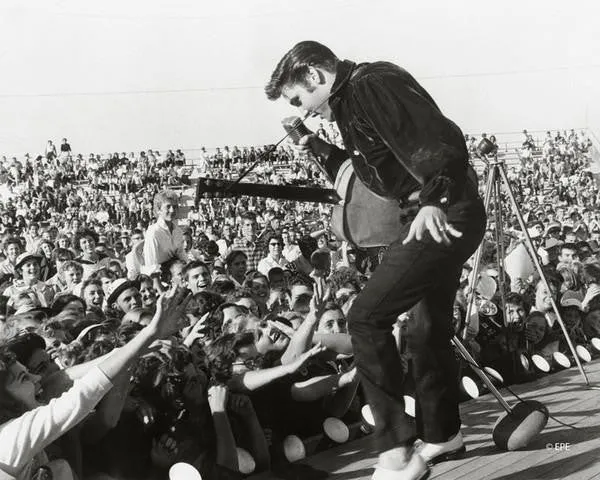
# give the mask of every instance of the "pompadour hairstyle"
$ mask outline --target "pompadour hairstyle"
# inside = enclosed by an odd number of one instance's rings
[[[335,54],[326,46],[315,41],[303,41],[297,44],[282,57],[272,74],[269,82],[265,88],[266,97],[270,100],[276,100],[281,97],[283,86],[304,82],[310,66],[319,67],[333,73],[339,60]]]

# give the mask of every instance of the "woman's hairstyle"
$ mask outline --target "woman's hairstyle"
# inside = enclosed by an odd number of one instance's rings
[[[283,88],[287,85],[293,85],[299,83],[304,83],[310,66],[319,67],[333,73],[339,60],[335,54],[327,47],[315,41],[304,41],[297,44],[282,57],[272,74],[269,82],[265,88],[266,97],[270,100],[277,100],[281,96]]]
[[[211,344],[206,347],[206,366],[212,380],[217,383],[225,384],[231,379],[233,371],[233,364],[235,360],[239,355],[239,351],[242,347],[253,345],[255,340],[254,333],[250,332],[225,334],[215,339]]]
[[[20,240],[18,238],[14,237],[9,237],[4,240],[3,245],[3,249],[5,250],[12,244],[13,244],[18,246],[20,250],[22,249],[22,245]]]
[[[3,424],[8,421],[21,415],[24,411],[25,407],[9,396],[5,390],[9,377],[9,369],[16,361],[16,356],[5,347],[0,345],[0,424]]]
[[[37,250],[38,255],[46,256],[42,248],[43,245],[47,245],[49,246],[51,251],[53,251],[54,247],[54,243],[49,240],[42,240],[39,244]]]
[[[58,246],[59,241],[62,240],[66,240],[67,244],[67,245],[71,245],[71,238],[67,235],[63,233],[58,235],[57,236],[55,240],[55,241]]]
[[[77,231],[74,238],[73,244],[76,249],[80,249],[80,242],[82,238],[89,238],[97,245],[99,238],[98,234],[94,231],[88,228],[84,228]]]
[[[154,212],[156,216],[157,216],[164,203],[168,201],[175,204],[175,205],[179,205],[179,199],[178,195],[174,191],[168,190],[163,190],[155,195],[153,205]]]
[[[257,279],[261,279],[265,280],[268,288],[269,284],[269,281],[267,276],[259,272],[259,271],[254,270],[252,271],[247,273],[245,277],[245,279],[243,283],[243,287],[246,288],[251,289],[252,287],[252,282]]]
[[[225,261],[227,268],[230,268],[233,263],[236,259],[237,257],[242,256],[248,261],[248,257],[246,253],[241,250],[232,250],[227,256],[225,260]]]
[[[240,299],[245,298],[254,298],[251,290],[248,288],[241,287],[243,288],[237,288],[226,296],[225,301],[227,303],[234,303]]]
[[[101,289],[102,288],[102,284],[99,279],[95,278],[89,278],[83,282],[81,290],[81,296],[82,300],[84,298],[83,296],[86,289],[90,286],[96,286],[100,288]]]
[[[74,270],[80,274],[83,274],[83,266],[78,262],[74,260],[69,260],[64,263],[61,267],[60,272],[61,273],[65,272],[69,270]]]
[[[600,265],[597,263],[587,263],[583,265],[581,274],[583,282],[587,284],[593,283],[600,284]]]
[[[55,262],[59,259],[66,260],[66,261],[74,259],[74,255],[72,251],[64,248],[56,248],[52,251],[51,260],[51,261]]]
[[[361,285],[359,275],[357,271],[349,267],[340,267],[331,274],[329,278],[329,282],[333,296],[339,289],[351,287],[357,292],[361,291]]]

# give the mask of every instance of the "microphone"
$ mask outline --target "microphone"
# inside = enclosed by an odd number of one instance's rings
[[[295,145],[297,145],[302,137],[314,133],[306,126],[301,118],[296,116],[290,116],[292,117],[287,117],[282,120],[282,125],[284,129]]]
[[[313,133],[304,123],[300,117],[296,116],[290,116],[292,117],[287,117],[282,120],[282,125],[289,137],[296,146],[302,137]],[[318,159],[311,152],[307,152],[307,157],[330,182],[333,183],[327,171]]]

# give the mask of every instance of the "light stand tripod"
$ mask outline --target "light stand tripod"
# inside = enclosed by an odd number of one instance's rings
[[[517,218],[521,229],[524,235],[525,245],[537,271],[548,292],[552,292],[542,268],[536,251],[510,185],[503,162],[499,158],[494,154],[489,163],[489,170],[484,200],[486,213],[488,213],[492,197],[494,201],[495,239],[499,277],[498,281],[503,315],[506,320],[504,262],[505,254],[503,240],[503,219],[501,191],[502,183],[509,199],[513,212]],[[484,242],[482,242],[475,255],[472,277],[467,294],[468,303],[466,317],[468,323],[470,318],[474,301],[476,287],[483,250]],[[586,385],[590,387],[590,383],[571,340],[554,299],[550,294],[552,307],[570,350]],[[483,140],[479,146],[479,151],[484,155],[491,153],[491,142]]]

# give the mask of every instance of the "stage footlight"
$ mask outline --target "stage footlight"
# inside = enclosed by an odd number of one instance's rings
[[[575,349],[578,356],[581,360],[587,363],[591,362],[592,358],[592,355],[589,349],[582,345],[578,345]]]
[[[242,474],[247,475],[253,473],[256,467],[256,463],[254,459],[250,453],[246,450],[240,447],[236,447],[237,451],[238,463],[239,470]]]
[[[283,442],[283,446],[284,454],[287,460],[292,463],[306,458],[306,450],[303,442],[298,436],[294,435],[288,435]]]
[[[169,470],[169,480],[202,480],[201,476],[197,469],[188,463],[181,462],[179,463],[174,463]]]
[[[535,367],[535,368],[544,373],[549,373],[551,369],[551,365],[550,364],[545,358],[538,354],[531,355],[531,359]]]
[[[349,430],[346,424],[342,421],[338,419],[333,417],[328,417],[323,423],[323,429],[327,437],[333,441],[337,443],[344,443],[348,441],[350,434]]]

